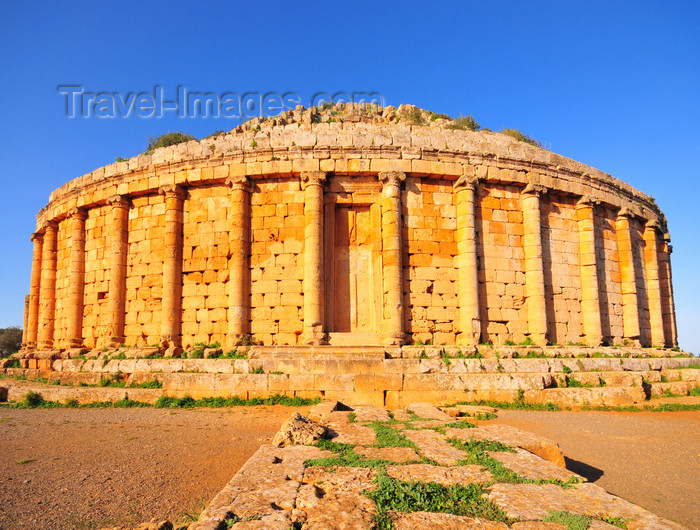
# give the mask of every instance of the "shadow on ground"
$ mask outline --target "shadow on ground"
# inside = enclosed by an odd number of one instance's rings
[[[566,467],[567,469],[576,473],[586,478],[590,482],[595,482],[604,475],[604,471],[600,469],[580,461],[565,457]]]

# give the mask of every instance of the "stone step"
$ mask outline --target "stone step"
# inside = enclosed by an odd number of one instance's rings
[[[692,381],[677,381],[673,382],[656,382],[649,385],[650,397],[667,397],[686,396],[690,394],[691,390],[696,389],[700,389],[700,383]]]
[[[541,390],[533,390],[524,392],[524,400],[529,403],[546,403],[550,402],[563,407],[602,406],[625,406],[642,403],[647,399],[643,387],[629,387],[625,388],[619,387],[577,388],[549,388]]]
[[[384,358],[384,354],[378,351],[360,354],[351,350],[342,355],[326,353],[322,350],[293,356],[271,350],[255,352],[255,358],[231,359],[126,359],[104,360],[65,359],[49,360],[22,359],[20,363],[24,368],[64,372],[192,372],[215,373],[251,373],[262,370],[266,372],[342,374],[353,373],[400,373],[404,374],[419,373],[572,373],[597,371],[602,372],[664,372],[658,378],[679,379],[693,381],[700,380],[700,370],[693,357],[629,359],[607,358],[558,359],[544,358],[508,359],[464,359],[460,358],[424,359]],[[656,382],[657,376],[651,374],[650,382]]]
[[[70,387],[18,382],[7,383],[3,382],[0,386],[0,401],[14,402],[23,400],[28,392],[34,392],[40,395],[44,400],[65,403],[76,400],[79,404],[86,404],[98,402],[116,402],[126,400],[136,401],[153,404],[161,396],[166,393],[161,389],[126,388],[104,387]]]

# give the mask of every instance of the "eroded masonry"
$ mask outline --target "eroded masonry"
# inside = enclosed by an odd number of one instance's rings
[[[173,353],[196,343],[280,345],[397,345],[401,344],[472,345],[479,343],[621,344],[672,347],[677,345],[670,260],[671,248],[664,218],[653,199],[598,170],[500,134],[449,129],[442,117],[425,126],[405,125],[391,107],[367,116],[355,115],[341,123],[318,109],[299,109],[277,118],[250,122],[227,134],[172,146],[100,168],[57,189],[37,218],[30,291],[25,310],[25,346],[26,350],[159,345]]]

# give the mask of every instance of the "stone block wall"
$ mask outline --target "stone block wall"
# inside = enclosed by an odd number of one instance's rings
[[[101,347],[105,345],[102,338],[108,335],[108,329],[106,324],[108,320],[107,309],[109,290],[109,280],[107,275],[108,265],[108,260],[106,259],[108,218],[109,208],[102,206],[88,210],[88,216],[85,222],[85,251],[86,255],[85,264],[83,334],[86,344],[95,347]],[[66,334],[61,336],[67,338],[67,327]]]
[[[251,317],[250,330],[253,341],[268,344],[293,345],[299,343],[299,338],[303,331],[304,227],[304,194],[301,190],[299,179],[283,179],[257,183],[251,195],[250,297]]]
[[[479,265],[479,291],[482,327],[482,341],[501,345],[507,340],[518,342],[523,341],[528,331],[525,303],[525,277],[523,243],[523,221],[522,202],[520,198],[520,188],[512,186],[487,185],[479,188],[479,198],[476,211]]]
[[[581,312],[581,278],[579,252],[579,239],[576,212],[576,198],[553,195],[542,201],[542,227],[543,255],[547,316],[550,342],[560,344],[579,343],[583,335]]]
[[[409,180],[403,193],[404,215],[404,292],[406,308],[406,331],[414,343],[455,345],[456,333],[458,279],[454,259],[457,254],[457,244],[455,240],[456,220],[456,208],[454,204],[451,183],[443,181],[413,178]]]
[[[202,188],[191,188],[184,203],[183,230],[182,311],[182,339],[184,344],[208,344],[216,342],[224,344],[227,332],[228,282],[228,259],[230,252],[228,221],[230,214],[230,208],[227,189],[221,186]]]
[[[612,208],[602,207],[597,207],[595,218],[597,246],[597,267],[600,297],[602,333],[604,339],[612,344],[619,344],[622,340],[623,335],[621,278],[618,259],[618,251],[615,227],[616,212]]]
[[[25,339],[26,348],[46,348],[162,345],[173,350],[199,343],[233,346],[247,340],[266,345],[322,344],[329,338],[395,345],[408,342],[458,346],[481,342],[618,343],[677,345],[670,262],[671,247],[663,215],[648,197],[598,170],[497,134],[375,122],[351,123],[280,122],[274,120],[207,140],[169,147],[100,169],[58,188],[38,217]],[[334,328],[329,307],[340,299],[352,307],[340,309],[339,316],[364,312],[358,330]],[[335,286],[335,252],[349,252],[354,281]],[[354,220],[340,232],[328,235],[348,218]]]
[[[161,332],[163,285],[163,266],[165,255],[164,239],[165,223],[165,202],[161,194],[133,198],[128,220],[128,242],[125,308],[125,344],[130,345],[152,345],[160,343]]]

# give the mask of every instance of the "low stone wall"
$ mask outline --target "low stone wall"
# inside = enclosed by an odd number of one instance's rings
[[[101,385],[117,381],[131,392],[152,381],[160,387],[153,396],[204,398],[237,396],[246,399],[278,394],[293,397],[333,399],[355,404],[401,407],[416,401],[426,401],[438,405],[463,401],[485,400],[542,403],[551,402],[564,407],[636,404],[658,395],[686,395],[700,383],[700,361],[695,357],[680,356],[674,351],[641,349],[605,351],[583,348],[554,348],[543,350],[516,348],[484,348],[477,358],[449,357],[443,347],[405,348],[362,354],[328,348],[287,349],[275,348],[250,348],[247,358],[232,359],[220,358],[195,359],[133,358],[139,351],[88,352],[87,356],[100,358],[70,358],[68,353],[49,355],[28,354],[17,360],[0,361],[0,369],[9,376],[43,380],[62,386]],[[80,394],[66,399],[88,400],[92,394],[86,390]],[[669,356],[622,357],[618,356],[651,354]],[[11,363],[19,364],[20,368],[9,368]]]

